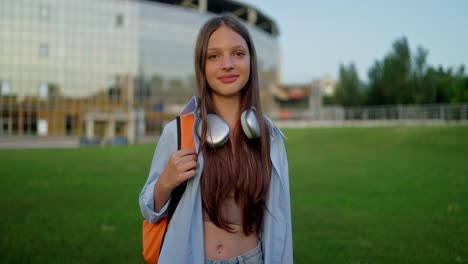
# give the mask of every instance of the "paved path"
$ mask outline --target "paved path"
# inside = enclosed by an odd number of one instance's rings
[[[6,136],[4,137],[0,136],[0,149],[27,149],[50,148],[75,148],[79,147],[79,139],[74,137],[41,137],[19,136]]]

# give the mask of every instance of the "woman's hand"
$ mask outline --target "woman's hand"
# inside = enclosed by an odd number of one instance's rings
[[[197,159],[196,149],[182,149],[184,150],[179,150],[173,153],[170,158],[166,167],[162,173],[159,180],[161,183],[162,187],[166,188],[171,191],[176,187],[183,182],[187,180],[195,175],[195,171]]]
[[[172,190],[180,184],[189,179],[195,175],[195,170],[197,163],[197,155],[195,149],[191,148],[192,149],[184,149],[173,152],[165,168],[161,174],[155,186],[154,197],[155,211],[159,211],[161,209],[168,199]]]

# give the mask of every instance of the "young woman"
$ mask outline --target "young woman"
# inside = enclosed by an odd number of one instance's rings
[[[253,42],[245,26],[235,18],[225,15],[209,19],[201,29],[197,38],[195,54],[195,68],[199,98],[194,109],[196,124],[194,130],[196,149],[177,150],[177,128],[174,120],[165,127],[155,151],[148,179],[140,195],[140,205],[143,217],[152,223],[166,217],[171,191],[180,184],[186,181],[186,189],[173,216],[162,247],[159,263],[293,263],[288,166],[282,133],[261,111],[256,54]],[[230,132],[223,142],[218,142],[213,133],[219,133],[221,127]]]

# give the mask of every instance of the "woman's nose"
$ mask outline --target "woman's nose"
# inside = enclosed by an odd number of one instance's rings
[[[223,59],[222,63],[223,63],[222,65],[224,70],[228,70],[233,69],[233,62],[231,56],[224,56]]]

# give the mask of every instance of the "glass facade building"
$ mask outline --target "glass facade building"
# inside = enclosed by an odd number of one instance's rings
[[[262,102],[268,112],[272,99],[268,88],[279,82],[279,48],[277,40],[278,33],[274,21],[250,6],[234,1],[156,1],[90,0],[71,1],[59,0],[1,0],[0,5],[0,136],[11,135],[69,135],[92,139],[110,140],[116,137],[125,137],[132,142],[143,136],[158,134],[163,123],[173,118],[188,99],[195,94],[195,79],[193,67],[193,56],[196,34],[203,23],[211,16],[221,13],[231,13],[243,20],[253,36],[258,55]]]

